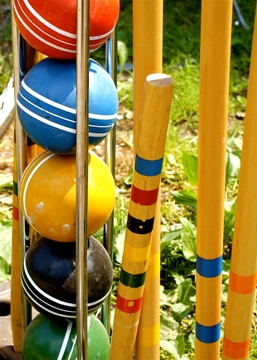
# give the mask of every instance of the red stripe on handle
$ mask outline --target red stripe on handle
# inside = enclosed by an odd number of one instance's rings
[[[244,295],[252,293],[256,288],[256,284],[257,274],[254,274],[250,276],[242,276],[238,275],[231,270],[230,273],[229,288],[235,293]]]
[[[13,219],[17,221],[19,221],[19,209],[17,207],[13,206],[13,212],[12,210]]]
[[[231,341],[225,337],[224,338],[223,347],[223,351],[226,356],[232,359],[242,359],[247,357],[248,355],[250,345],[250,341],[249,339],[244,342],[238,343]]]
[[[159,188],[152,190],[142,190],[132,185],[131,194],[131,200],[135,203],[140,205],[149,206],[154,204],[157,202],[158,192]]]
[[[137,312],[141,309],[143,297],[137,299],[129,300],[122,297],[118,294],[117,297],[117,302],[116,304],[117,308],[123,312],[128,313],[133,313]]]

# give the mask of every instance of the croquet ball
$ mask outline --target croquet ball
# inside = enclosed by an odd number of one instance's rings
[[[25,169],[20,182],[19,196],[21,209],[26,220],[40,235],[53,240],[65,242],[75,241],[76,235],[76,155],[64,156],[44,151],[33,159]],[[114,206],[115,198],[115,184],[111,172],[105,163],[91,151],[86,159],[86,166],[88,166],[88,180],[85,184],[85,192],[88,188],[88,235],[92,235],[102,227],[111,215]]]
[[[21,34],[30,45],[38,51],[46,55],[54,58],[69,59],[76,57],[77,9],[76,0],[55,0],[57,1],[47,0],[42,1],[34,0],[14,0],[14,15],[17,26]],[[119,13],[119,0],[90,0],[90,35],[89,42],[90,50],[93,51],[102,46],[111,34],[117,22]]]
[[[27,328],[24,336],[22,354],[23,360],[54,360],[58,359],[67,360],[77,360],[77,342],[76,323],[71,321],[66,321],[62,319],[53,319],[43,315],[44,314],[39,314],[31,321]],[[110,345],[107,333],[103,325],[95,315],[92,315],[88,317],[87,323],[88,331],[87,341],[88,345],[87,349],[88,360],[107,360],[109,355]]]
[[[70,60],[66,61],[54,59],[46,58],[32,67],[23,80],[20,87],[17,100],[17,108],[20,122],[28,136],[37,144],[46,150],[57,153],[64,154],[70,154],[75,153],[76,141],[76,60]],[[88,112],[89,110],[88,129],[89,145],[92,147],[104,139],[112,129],[116,119],[118,108],[118,103],[117,90],[111,77],[103,67],[91,58],[89,61],[89,99]]]
[[[69,319],[76,319],[76,256],[75,243],[64,243],[58,242],[41,237],[31,245],[24,258],[21,277],[23,290],[29,301],[39,312],[52,316],[57,316]],[[101,243],[93,237],[88,237],[87,262],[87,272],[88,284],[87,288],[88,300],[88,313],[92,313],[100,307],[111,290],[113,274],[112,265],[109,255]]]

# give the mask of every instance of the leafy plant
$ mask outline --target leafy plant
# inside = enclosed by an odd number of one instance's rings
[[[11,275],[11,247],[12,225],[12,221],[10,220],[4,220],[0,222],[0,239],[1,237],[0,246],[0,282],[6,281],[6,280],[10,279]]]
[[[127,47],[125,43],[121,41],[118,41],[117,44],[117,51],[119,59],[120,71],[121,74],[123,70],[126,62],[128,58],[128,51]]]

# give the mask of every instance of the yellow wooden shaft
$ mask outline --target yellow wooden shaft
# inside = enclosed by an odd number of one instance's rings
[[[152,234],[150,253],[146,277],[145,284],[142,306],[140,317],[136,342],[136,359],[145,359],[160,360],[160,347],[159,343],[160,339],[160,222],[156,216]],[[160,198],[158,198],[156,205],[156,214],[160,214]]]
[[[219,332],[221,304],[221,277],[222,267],[225,179],[226,157],[226,140],[228,109],[229,74],[230,58],[232,14],[232,0],[202,0],[200,62],[200,98],[199,121],[199,135],[198,188],[197,237],[196,309],[196,360],[218,360],[220,356],[220,336]]]
[[[145,81],[146,78],[149,74],[162,72],[162,57],[163,51],[162,47],[163,43],[163,0],[133,0],[133,76],[134,74],[133,85],[134,92],[133,101],[134,123],[133,132],[134,130],[134,148],[136,151],[136,145],[138,137],[139,125]]]
[[[223,345],[223,360],[238,359],[248,359],[248,355],[252,322],[252,318],[255,296],[257,273],[257,262],[256,235],[257,213],[256,207],[257,195],[257,164],[255,160],[257,155],[257,131],[256,127],[257,117],[257,52],[257,17],[255,17],[252,51],[248,90],[242,154],[237,203],[232,253],[229,285]]]
[[[22,348],[22,317],[21,294],[21,285],[20,278],[21,262],[20,245],[19,212],[17,178],[16,155],[16,145],[14,142],[14,151],[13,174],[13,209],[12,232],[12,270],[11,293],[11,322],[12,332],[14,351],[21,354]],[[15,133],[15,127],[14,130]]]
[[[136,148],[143,94],[146,76],[154,72],[162,73],[163,39],[163,0],[133,0],[133,51],[134,73],[134,103],[133,107],[134,113],[134,151]],[[159,298],[160,290],[160,252],[159,248],[160,244],[160,199],[158,199],[152,236],[152,243],[147,273],[148,272],[157,274],[154,280],[150,276],[146,275],[145,290],[147,294],[151,288],[151,296],[145,296],[143,299],[138,331],[139,337],[136,343],[136,360],[143,360],[147,358],[154,360],[159,360],[160,356],[159,343],[159,337],[160,317],[159,312],[160,302]],[[151,310],[151,325],[147,322],[149,307]],[[147,339],[146,343],[143,339]]]
[[[14,132],[14,138],[13,183],[13,211],[12,234],[12,269],[11,276],[12,274],[11,289],[11,320],[13,343],[14,351],[18,353],[22,352],[23,331],[22,298],[22,290],[20,278],[21,264],[21,250],[20,235],[19,212],[18,187],[19,179],[17,164],[16,131],[18,119],[17,110],[15,111]],[[12,31],[13,53],[14,83],[14,87],[15,99],[18,93],[20,76],[19,59],[19,34],[15,23],[12,17]],[[26,66],[25,73],[29,70],[33,64],[41,60],[44,56],[35,52],[35,50],[26,44]],[[28,146],[28,152],[27,154],[26,139],[24,135],[23,162],[25,165],[32,157],[36,155],[35,150],[36,145],[34,145],[34,154]],[[24,158],[28,155],[27,159]]]
[[[120,278],[118,290],[110,355],[109,360],[132,360],[134,352],[138,325],[140,314],[144,289],[146,272],[149,258],[151,239],[158,195],[162,163],[171,103],[173,87],[173,81],[169,76],[161,74],[148,75],[146,81],[144,97],[135,162],[135,169],[133,177],[130,199],[129,210]]]
[[[14,127],[14,138],[13,171],[13,211],[12,234],[12,267],[11,274],[12,278],[11,285],[11,322],[13,342],[14,351],[21,354],[22,348],[22,341],[23,337],[22,330],[22,315],[21,292],[22,294],[20,277],[21,263],[20,231],[19,220],[18,181],[17,159],[16,138],[16,132],[17,112],[15,112]],[[18,31],[13,18],[12,21],[12,32],[13,54],[14,85],[14,92],[16,97],[19,86],[19,66],[18,43]]]

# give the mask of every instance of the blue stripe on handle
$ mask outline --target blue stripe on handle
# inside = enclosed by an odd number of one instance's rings
[[[148,160],[144,159],[137,155],[136,154],[135,169],[139,174],[146,176],[155,176],[161,173],[163,158],[156,160]]]
[[[196,322],[196,338],[203,343],[207,343],[208,344],[213,343],[219,340],[220,338],[220,323],[216,324],[218,325],[208,326],[204,326]]]
[[[218,257],[220,258],[210,259],[204,259],[197,255],[196,268],[197,272],[202,276],[208,278],[212,278],[218,276],[222,273],[222,256]]]

